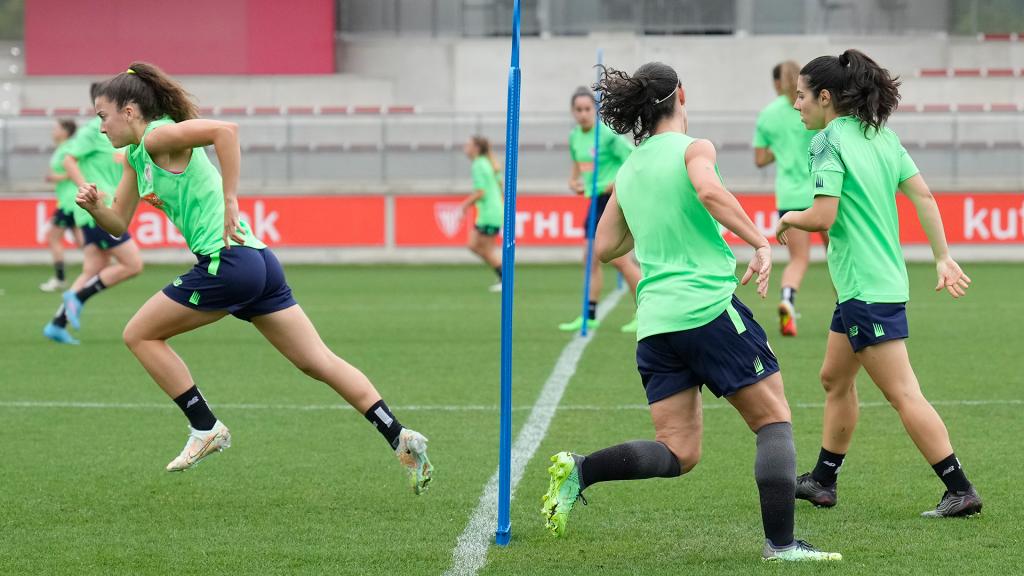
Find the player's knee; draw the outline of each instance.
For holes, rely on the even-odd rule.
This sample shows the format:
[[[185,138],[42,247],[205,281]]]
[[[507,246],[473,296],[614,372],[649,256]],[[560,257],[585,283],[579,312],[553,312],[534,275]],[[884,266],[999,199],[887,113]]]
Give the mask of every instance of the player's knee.
[[[665,445],[678,461],[680,469],[680,474],[685,474],[694,468],[700,461],[702,453],[702,448],[700,442],[695,442],[691,440],[664,435],[657,435],[655,439]]]
[[[855,378],[850,378],[836,373],[829,370],[823,369],[819,375],[822,386],[826,393],[837,394],[843,394],[849,392],[853,387],[855,382]]]
[[[907,386],[894,389],[883,389],[882,392],[886,399],[894,409],[901,412],[904,410],[913,408],[923,403],[927,403],[927,401],[919,391],[911,387]]]
[[[700,446],[697,446],[681,453],[676,453],[676,456],[679,463],[681,474],[686,474],[695,468],[700,461],[702,453]]]
[[[136,327],[134,323],[129,322],[124,329],[122,333],[122,339],[126,346],[133,352],[138,349],[139,345],[143,342],[142,331]]]

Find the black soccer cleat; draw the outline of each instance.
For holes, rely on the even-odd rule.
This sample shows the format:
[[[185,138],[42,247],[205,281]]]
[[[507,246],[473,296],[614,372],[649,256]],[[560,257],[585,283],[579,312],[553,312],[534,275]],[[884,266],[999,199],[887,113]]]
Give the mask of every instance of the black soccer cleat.
[[[946,491],[935,509],[923,512],[921,516],[932,518],[955,517],[969,517],[981,512],[982,508],[982,501],[980,496],[972,485],[967,491]]]
[[[807,500],[817,507],[829,508],[835,506],[837,502],[837,496],[836,483],[829,487],[824,486],[813,478],[810,472],[801,475],[797,478],[795,498]]]

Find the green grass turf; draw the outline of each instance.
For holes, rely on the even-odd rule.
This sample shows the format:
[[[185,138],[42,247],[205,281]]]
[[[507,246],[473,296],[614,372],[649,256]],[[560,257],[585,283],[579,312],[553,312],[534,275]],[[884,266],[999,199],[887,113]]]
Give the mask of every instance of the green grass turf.
[[[429,435],[437,482],[425,497],[412,497],[386,444],[363,418],[352,410],[299,409],[343,404],[329,389],[294,370],[247,324],[230,318],[172,341],[217,412],[233,431],[235,446],[183,475],[162,472],[185,440],[185,420],[120,343],[120,330],[140,304],[183,268],[151,266],[141,277],[88,302],[80,348],[46,343],[39,332],[59,300],[35,289],[48,273],[44,267],[0,267],[0,416],[4,464],[0,465],[0,574],[441,574],[450,564],[452,550],[496,464],[499,297],[484,290],[491,279],[483,267],[288,267],[297,296],[332,349],[370,374],[403,423]],[[927,521],[916,516],[936,503],[943,489],[887,407],[865,407],[842,478],[839,507],[823,511],[798,503],[797,536],[847,555],[842,566],[760,566],[760,519],[752,473],[754,438],[727,404],[706,393],[704,460],[692,474],[680,479],[598,485],[587,491],[591,504],[573,512],[566,539],[555,541],[541,528],[539,496],[546,487],[546,456],[564,448],[583,452],[653,434],[633,360],[634,341],[616,330],[632,312],[628,302],[619,305],[591,344],[536,457],[530,462],[513,504],[513,543],[508,549],[492,549],[482,574],[736,574],[763,571],[805,574],[1015,574],[1024,563],[1018,487],[1024,416],[1024,377],[1017,366],[1023,348],[1016,329],[1024,315],[1024,266],[975,264],[967,267],[976,284],[963,302],[932,293],[931,267],[912,266],[911,356],[926,393],[946,420],[966,470],[986,500],[985,514],[971,520]],[[800,472],[812,467],[818,447],[823,397],[817,380],[833,298],[822,266],[814,266],[799,296],[800,338],[775,337],[774,297],[758,302],[749,287],[739,292],[768,330],[781,362],[794,417]],[[574,266],[525,266],[517,274],[516,421],[517,430],[568,338],[553,326],[576,315],[580,271]],[[13,407],[15,401],[130,404],[122,408]],[[883,402],[876,388],[861,376],[861,401]],[[1018,404],[958,404],[941,402],[1018,400]],[[442,410],[448,405],[481,407],[473,410]]]

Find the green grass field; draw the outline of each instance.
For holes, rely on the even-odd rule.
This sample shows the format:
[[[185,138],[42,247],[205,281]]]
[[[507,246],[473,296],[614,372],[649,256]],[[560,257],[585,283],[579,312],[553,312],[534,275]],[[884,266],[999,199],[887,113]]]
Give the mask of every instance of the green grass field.
[[[246,323],[231,319],[172,340],[220,418],[233,429],[234,447],[184,474],[167,474],[162,467],[182,448],[187,421],[144,372],[120,341],[121,329],[140,303],[185,268],[150,266],[141,277],[94,298],[85,309],[81,347],[62,347],[42,339],[41,330],[59,301],[35,288],[48,274],[44,267],[0,267],[0,420],[3,432],[0,471],[0,574],[254,574],[440,574],[451,566],[453,548],[497,463],[498,333],[500,298],[484,290],[491,279],[483,267],[288,267],[289,281],[330,347],[368,373],[403,423],[429,435],[436,480],[427,495],[414,498],[386,444],[369,424],[325,387],[294,370]],[[616,330],[633,312],[625,298],[589,345],[539,451],[528,465],[513,502],[513,543],[506,549],[492,548],[481,574],[993,574],[1004,576],[1024,571],[1024,505],[1018,497],[1024,429],[1024,376],[1021,371],[1024,266],[975,264],[966,266],[975,286],[962,302],[934,293],[931,267],[913,265],[910,352],[926,393],[946,420],[963,465],[985,499],[984,515],[967,520],[926,521],[917,516],[940,498],[943,488],[903,431],[897,416],[865,376],[860,379],[861,400],[866,404],[840,483],[840,505],[828,511],[797,505],[797,536],[845,554],[845,562],[830,566],[762,566],[759,557],[762,538],[753,473],[754,438],[728,404],[706,393],[704,460],[692,473],[679,479],[597,485],[586,492],[591,505],[575,510],[565,539],[555,541],[544,531],[539,512],[549,454],[565,449],[586,452],[629,439],[653,437],[634,363],[634,340]],[[514,421],[517,432],[569,337],[553,327],[577,314],[580,273],[576,266],[522,266],[517,276]],[[777,337],[773,298],[757,302],[750,287],[739,292],[771,334],[793,409],[800,472],[811,468],[818,450],[823,398],[817,378],[833,303],[823,266],[814,266],[797,300],[802,312],[799,339]]]

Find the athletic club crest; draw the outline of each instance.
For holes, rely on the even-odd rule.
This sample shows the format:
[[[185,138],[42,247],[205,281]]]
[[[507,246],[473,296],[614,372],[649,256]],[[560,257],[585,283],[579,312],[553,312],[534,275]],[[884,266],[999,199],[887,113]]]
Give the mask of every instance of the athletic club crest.
[[[434,205],[434,216],[439,228],[447,238],[453,238],[459,233],[462,215],[461,203],[451,202],[439,202]]]
[[[155,193],[150,193],[141,197],[141,200],[159,209],[163,208],[164,204],[163,200],[158,197]]]

